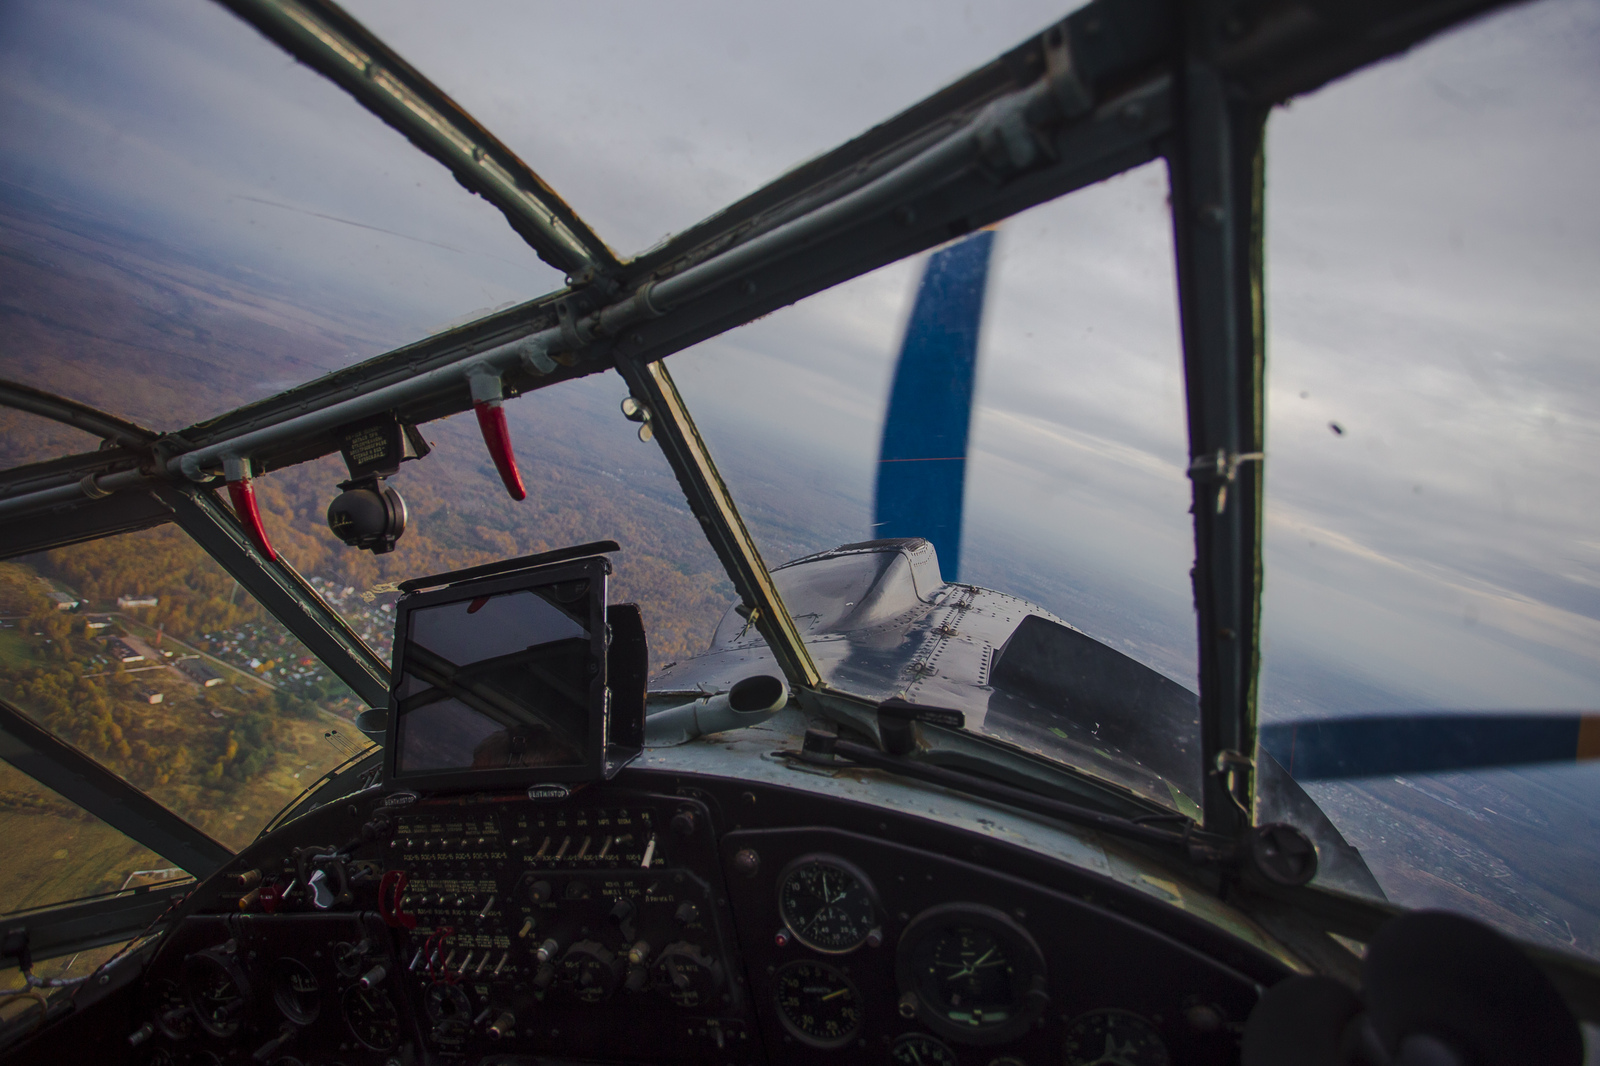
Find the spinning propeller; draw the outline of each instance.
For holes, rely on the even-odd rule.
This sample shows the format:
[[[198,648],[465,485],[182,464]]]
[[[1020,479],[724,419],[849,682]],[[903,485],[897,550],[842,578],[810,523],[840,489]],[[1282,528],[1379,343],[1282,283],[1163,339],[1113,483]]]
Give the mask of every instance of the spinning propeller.
[[[995,230],[980,231],[934,253],[928,260],[905,331],[886,414],[876,480],[874,537],[923,537],[933,544],[946,579],[958,580],[967,449],[976,375],[979,336]],[[1418,712],[1274,723],[1260,727],[1260,743],[1296,780],[1306,781],[1600,759],[1600,714],[1459,713]]]

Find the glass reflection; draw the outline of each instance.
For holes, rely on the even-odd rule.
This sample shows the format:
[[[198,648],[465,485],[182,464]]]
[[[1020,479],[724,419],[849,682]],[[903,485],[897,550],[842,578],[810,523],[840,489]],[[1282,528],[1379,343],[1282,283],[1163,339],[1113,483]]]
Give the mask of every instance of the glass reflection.
[[[1600,437],[1600,365],[1594,357],[1600,224],[1591,193],[1600,169],[1600,72],[1592,61],[1600,16],[1592,4],[1546,0],[1459,28],[1394,64],[1377,66],[1296,103],[1268,124],[1269,404],[1262,716],[1268,722],[1377,712],[1585,710],[1600,706],[1600,554],[1593,532],[1600,482],[1593,460]],[[1531,939],[1600,954],[1593,816],[1600,780],[1593,766],[1423,775],[1308,785],[1398,902],[1466,910]]]

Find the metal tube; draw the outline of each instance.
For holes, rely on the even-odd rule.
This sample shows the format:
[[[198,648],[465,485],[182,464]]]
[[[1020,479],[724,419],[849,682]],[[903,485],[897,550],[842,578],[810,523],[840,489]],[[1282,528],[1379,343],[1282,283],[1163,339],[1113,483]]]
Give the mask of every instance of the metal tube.
[[[453,383],[467,389],[466,369],[481,366],[499,375],[536,351],[542,352],[560,338],[560,330],[550,329],[470,355],[427,372],[245,434],[216,441],[168,460],[167,467],[172,474],[182,473],[194,480],[206,480],[205,470],[228,455],[248,456],[256,449],[300,436],[329,430],[363,417],[387,410]]]
[[[0,519],[16,514],[64,503],[71,503],[90,498],[92,494],[86,491],[82,480],[14,496],[0,499]],[[94,483],[101,495],[148,481],[141,470],[132,469],[94,477]]]

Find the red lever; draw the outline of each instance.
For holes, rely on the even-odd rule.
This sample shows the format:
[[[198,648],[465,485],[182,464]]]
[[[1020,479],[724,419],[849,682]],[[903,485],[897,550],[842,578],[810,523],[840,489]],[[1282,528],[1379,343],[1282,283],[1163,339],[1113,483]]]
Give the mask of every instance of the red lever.
[[[270,543],[263,525],[252,483],[245,460],[227,459],[225,463],[225,473],[230,498],[234,511],[246,534],[269,562],[277,561],[277,553]]]
[[[485,443],[503,484],[513,499],[520,501],[526,499],[526,491],[515,460],[505,414],[500,399],[477,401],[474,408]]]

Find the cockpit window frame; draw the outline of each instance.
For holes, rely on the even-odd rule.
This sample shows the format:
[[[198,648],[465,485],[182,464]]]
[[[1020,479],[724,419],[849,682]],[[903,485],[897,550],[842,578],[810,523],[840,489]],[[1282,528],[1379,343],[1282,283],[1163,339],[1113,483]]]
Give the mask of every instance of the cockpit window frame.
[[[667,459],[743,602],[807,709],[872,726],[869,706],[850,711],[850,694],[826,689],[663,361],[674,353],[836,284],[1157,158],[1168,160],[1188,401],[1196,549],[1195,587],[1207,830],[1236,836],[1251,826],[1262,559],[1263,311],[1263,131],[1269,108],[1506,3],[1502,0],[1416,1],[1336,11],[1288,1],[1240,12],[1235,4],[1097,0],[889,121],[787,174],[638,258],[622,262],[537,175],[452,100],[336,5],[320,0],[217,0],[330,79],[499,208],[541,257],[566,272],[569,286],[173,433],[156,434],[79,405],[0,382],[0,403],[58,419],[106,438],[103,450],[0,472],[0,535],[10,556],[175,520],[361,697],[377,707],[387,698],[388,668],[286,562],[266,558],[216,497],[225,460],[245,460],[257,475],[337,451],[336,426],[375,406],[415,425],[471,408],[474,376],[492,375],[505,398],[616,368],[648,411]]]

